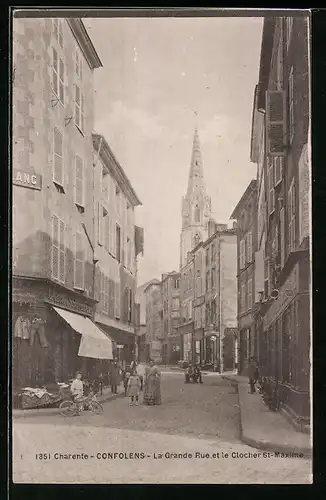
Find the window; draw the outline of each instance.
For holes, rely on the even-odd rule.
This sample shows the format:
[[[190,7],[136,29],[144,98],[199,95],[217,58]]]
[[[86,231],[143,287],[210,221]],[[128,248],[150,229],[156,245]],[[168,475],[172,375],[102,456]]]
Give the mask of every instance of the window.
[[[101,190],[105,199],[109,200],[110,195],[109,192],[110,188],[109,184],[110,178],[109,174],[106,168],[103,165],[102,169],[101,180]]]
[[[285,19],[287,20],[286,21],[287,39],[286,41],[287,49],[289,48],[291,38],[293,23],[293,17],[289,17]]]
[[[293,65],[290,70],[289,78],[288,95],[289,117],[289,133],[290,143],[292,142],[294,133],[294,88],[293,69]]]
[[[58,128],[54,127],[53,138],[53,182],[59,186],[63,187],[64,183],[64,163],[63,140],[63,135]]]
[[[110,228],[111,230],[110,221],[110,217],[107,211],[105,209],[104,222],[104,245],[107,251],[110,252],[111,244],[111,233]]]
[[[246,261],[247,263],[252,262],[252,256],[253,252],[252,247],[252,232],[248,232],[246,236]]]
[[[295,228],[296,218],[295,216],[296,212],[296,208],[295,203],[296,205],[295,194],[295,183],[293,178],[288,194],[288,202],[287,206],[288,216],[288,253],[295,251],[296,247],[296,226]]]
[[[63,58],[59,55],[57,50],[53,46],[52,51],[52,87],[55,94],[60,102],[64,105],[64,65]]]
[[[177,298],[173,298],[173,310],[178,310],[180,306],[180,302],[179,298],[175,297]]]
[[[52,220],[52,267],[52,277],[63,283],[65,282],[65,222],[55,215],[53,215]]]
[[[276,67],[277,75],[276,80],[277,90],[282,90],[283,86],[283,30],[282,21],[281,19],[280,26],[280,33],[278,46],[277,53],[277,60]]]
[[[121,262],[121,230],[120,226],[116,224],[116,254],[115,256],[119,263]]]
[[[206,303],[205,310],[205,315],[206,325],[207,327],[210,323],[210,304],[208,303]]]
[[[79,85],[75,83],[75,123],[79,130],[83,133],[84,133],[85,129],[84,124],[85,126],[84,119],[84,96]]]
[[[206,292],[209,291],[209,284],[210,280],[209,279],[210,276],[209,269],[206,273]]]
[[[210,265],[209,264],[209,248],[207,248],[206,251],[206,266]]]
[[[195,215],[194,217],[195,223],[199,223],[200,221],[200,209],[198,205],[196,205],[195,210]]]
[[[245,266],[245,241],[244,239],[240,241],[240,269],[243,269]]]
[[[79,206],[80,207],[84,207],[84,181],[83,162],[82,158],[76,154],[75,159],[75,204]]]
[[[75,58],[75,71],[77,76],[81,81],[82,79],[83,70],[82,63],[82,57],[80,53],[80,51],[78,47],[76,47]]]
[[[55,18],[53,20],[53,29],[54,37],[56,41],[61,48],[63,48],[63,19]]]
[[[214,326],[216,323],[216,319],[217,321],[216,314],[216,302],[214,299],[211,303],[211,322]]]
[[[121,283],[117,282],[115,284],[115,311],[114,313],[116,318],[120,319],[120,284]]]
[[[247,305],[248,309],[251,309],[252,307],[252,278],[248,279],[247,288]]]
[[[105,208],[101,203],[99,203],[98,224],[98,241],[99,245],[104,245],[105,247],[106,241],[105,234],[107,226],[106,218],[110,219],[108,218],[108,212]]]
[[[84,233],[78,230],[75,235],[75,248],[74,271],[74,288],[82,290],[84,289],[84,272],[85,260],[84,237]]]
[[[285,91],[273,90],[268,90],[266,93],[266,112],[265,129],[266,151],[267,156],[286,156],[287,147],[286,149],[288,134],[286,119],[287,111],[286,93]]]
[[[282,180],[283,176],[283,157],[273,157],[274,169],[274,184],[275,188]]]
[[[174,282],[174,287],[175,289],[179,289],[180,287],[180,279],[175,279]]]
[[[127,247],[127,265],[128,269],[131,269],[131,242],[128,236],[127,239],[126,243]]]
[[[275,199],[274,178],[274,165],[273,158],[269,158],[268,179],[268,196],[269,214],[271,215],[275,210]]]
[[[241,287],[240,305],[241,312],[245,312],[246,310],[246,293],[245,284],[242,284]]]
[[[212,289],[215,289],[216,283],[216,269],[214,268],[212,268],[211,281],[211,285]]]
[[[212,242],[211,247],[211,254],[212,262],[214,262],[216,255],[216,249],[215,244],[216,243]]]
[[[285,228],[284,219],[284,209],[283,207],[280,211],[280,242],[281,262],[281,268],[282,270],[284,266],[285,254],[284,235]]]

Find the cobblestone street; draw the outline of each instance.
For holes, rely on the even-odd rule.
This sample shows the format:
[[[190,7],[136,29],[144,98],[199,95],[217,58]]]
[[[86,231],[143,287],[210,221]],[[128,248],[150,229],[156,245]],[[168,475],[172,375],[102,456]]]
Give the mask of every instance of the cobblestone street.
[[[185,385],[181,373],[164,372],[162,386],[163,405],[157,407],[129,407],[128,398],[121,398],[104,404],[104,415],[98,416],[86,412],[80,417],[69,419],[55,413],[26,417],[15,420],[13,424],[14,432],[13,446],[14,450],[14,482],[145,483],[299,483],[310,483],[310,461],[305,459],[273,457],[272,453],[258,451],[240,443],[238,397],[230,383],[216,375],[204,376],[204,385]],[[88,454],[88,459],[59,459],[57,454]],[[187,453],[181,458],[173,458],[165,453]],[[50,453],[51,458],[41,460],[37,454]],[[107,458],[108,453],[125,453],[112,459]],[[143,453],[144,458],[135,458],[132,453]]]

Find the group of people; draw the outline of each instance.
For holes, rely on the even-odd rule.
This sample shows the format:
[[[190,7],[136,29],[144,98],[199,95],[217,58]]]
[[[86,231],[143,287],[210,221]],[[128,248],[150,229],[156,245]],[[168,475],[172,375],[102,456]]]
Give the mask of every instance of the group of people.
[[[188,383],[192,381],[195,383],[199,383],[201,384],[203,383],[202,378],[202,373],[199,365],[197,363],[194,367],[192,364],[189,364],[186,370],[185,375],[185,383]]]
[[[161,374],[159,369],[153,360],[149,360],[145,366],[138,364],[134,361],[128,366],[122,369],[116,361],[112,363],[109,375],[109,383],[111,387],[111,391],[114,395],[118,393],[118,386],[122,381],[124,386],[125,396],[129,396],[130,400],[130,405],[139,405],[140,393],[143,393],[143,404],[148,405],[157,405],[161,404]],[[89,384],[86,380],[82,381],[82,376],[80,372],[77,372],[70,388],[73,399],[81,406],[81,403],[84,399],[91,391],[97,393],[102,393],[103,381],[103,376],[101,375],[95,380],[93,384]]]

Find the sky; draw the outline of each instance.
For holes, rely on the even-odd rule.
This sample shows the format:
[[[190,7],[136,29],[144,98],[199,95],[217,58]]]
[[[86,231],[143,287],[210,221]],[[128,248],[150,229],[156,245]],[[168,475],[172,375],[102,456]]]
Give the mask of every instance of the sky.
[[[179,268],[182,196],[186,194],[195,125],[198,129],[201,148],[205,182],[208,194],[212,200],[212,215],[217,222],[227,222],[234,208],[251,180],[256,177],[256,166],[250,162],[250,139],[254,88],[258,81],[258,76],[263,18],[136,18],[86,19],[84,22],[104,67],[94,71],[95,99],[95,131],[104,135],[142,202],[142,206],[136,209],[136,223],[144,228],[144,256],[138,259],[138,286],[162,274]]]

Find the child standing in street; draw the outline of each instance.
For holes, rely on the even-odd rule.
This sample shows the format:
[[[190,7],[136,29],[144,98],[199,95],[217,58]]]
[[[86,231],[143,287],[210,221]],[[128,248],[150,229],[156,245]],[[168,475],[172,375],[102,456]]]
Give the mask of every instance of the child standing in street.
[[[128,388],[128,392],[130,399],[130,405],[134,405],[134,404],[138,405],[139,396],[141,385],[140,377],[139,376],[136,371],[137,370],[133,370],[130,376],[129,376],[127,388]]]

